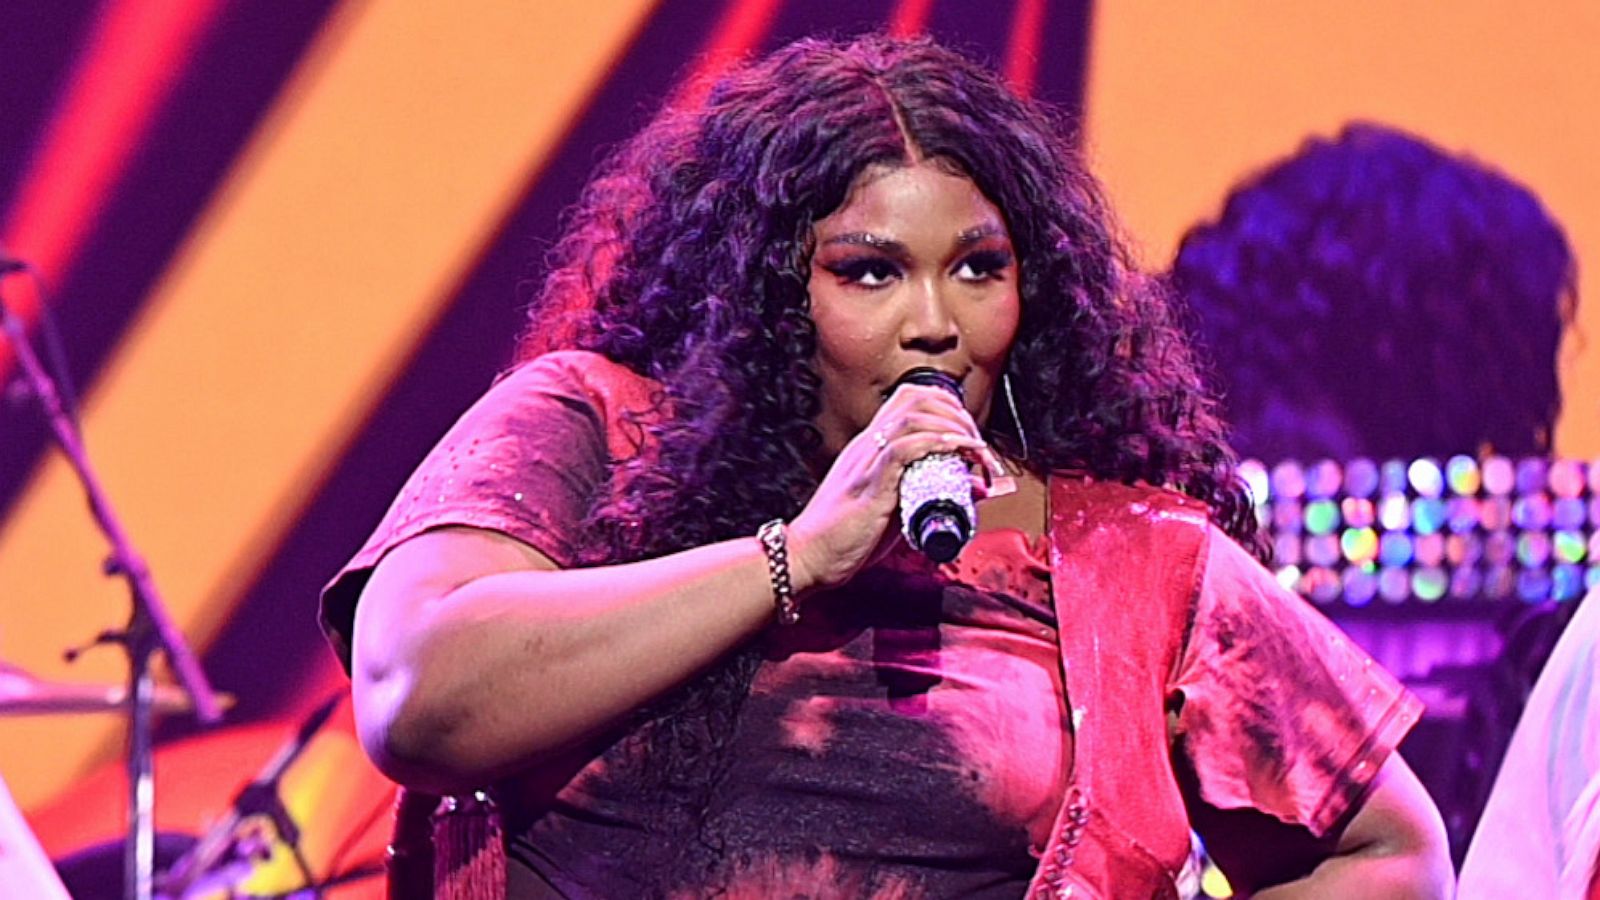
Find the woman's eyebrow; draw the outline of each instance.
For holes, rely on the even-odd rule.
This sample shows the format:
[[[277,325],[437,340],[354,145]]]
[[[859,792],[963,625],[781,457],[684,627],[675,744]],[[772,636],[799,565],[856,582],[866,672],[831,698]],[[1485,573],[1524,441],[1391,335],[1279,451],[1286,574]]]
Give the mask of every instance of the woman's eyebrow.
[[[840,244],[871,247],[895,255],[906,255],[908,251],[904,244],[895,240],[866,232],[850,232],[834,236],[824,241],[824,246]]]
[[[973,244],[990,237],[1006,237],[1006,231],[996,223],[986,223],[961,231],[956,238],[957,243],[963,246]]]
[[[867,232],[858,232],[842,233],[825,240],[823,246],[839,244],[870,247],[893,255],[904,256],[909,252],[904,244],[896,240]],[[1006,238],[1006,230],[997,224],[990,222],[968,228],[958,233],[955,240],[958,245],[965,246],[993,237]]]

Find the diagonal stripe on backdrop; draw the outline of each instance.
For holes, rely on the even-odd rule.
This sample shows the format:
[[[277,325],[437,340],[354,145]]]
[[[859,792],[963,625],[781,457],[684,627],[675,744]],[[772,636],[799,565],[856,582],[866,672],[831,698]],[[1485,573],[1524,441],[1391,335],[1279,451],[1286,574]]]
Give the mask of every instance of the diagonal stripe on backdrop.
[[[650,5],[642,0],[595,0],[578,9],[564,4],[482,10],[470,17],[418,4],[351,4],[337,14],[165,277],[86,404],[85,434],[111,494],[148,556],[176,615],[200,644],[216,628],[239,584],[248,582],[345,441],[439,311],[440,291],[455,283],[514,198],[531,163],[550,151],[568,121]],[[114,654],[97,652],[67,674],[56,651],[123,617],[122,592],[95,575],[101,550],[64,466],[51,463],[24,491],[0,533],[0,651],[39,674],[113,680],[123,672]],[[25,807],[47,798],[115,743],[120,728],[112,722],[19,720],[0,736],[0,763]]]
[[[72,79],[21,185],[0,237],[0,247],[32,263],[46,278],[58,278],[70,266],[104,196],[124,169],[153,115],[181,73],[193,48],[218,9],[217,0],[201,0],[148,4],[132,0],[111,0],[101,11]],[[12,310],[27,324],[36,318],[38,298],[30,290],[11,295]],[[10,348],[0,343],[0,382],[13,364]]]
[[[316,591],[360,544],[413,466],[455,417],[477,397],[509,359],[523,320],[516,289],[538,268],[538,250],[555,239],[561,211],[573,203],[601,152],[630,136],[690,72],[704,72],[706,54],[692,48],[722,48],[722,59],[734,59],[765,36],[764,29],[738,25],[742,12],[729,3],[721,17],[706,19],[702,0],[662,0],[562,139],[560,149],[527,172],[522,197],[452,293],[452,299],[371,409],[325,482],[239,603],[205,656],[206,671],[241,695],[237,719],[295,713],[296,703],[320,696],[343,680],[314,625]],[[187,734],[193,727],[176,721],[162,731],[164,738]]]

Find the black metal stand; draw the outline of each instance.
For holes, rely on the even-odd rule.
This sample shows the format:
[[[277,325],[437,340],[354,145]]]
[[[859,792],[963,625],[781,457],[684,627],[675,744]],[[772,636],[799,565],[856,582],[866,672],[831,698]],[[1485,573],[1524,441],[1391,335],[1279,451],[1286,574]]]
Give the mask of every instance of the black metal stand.
[[[137,553],[115,515],[89,463],[77,426],[63,408],[58,391],[33,352],[23,323],[10,313],[0,296],[0,327],[6,332],[19,365],[44,412],[54,438],[84,488],[92,516],[111,546],[105,573],[125,578],[129,586],[133,608],[125,631],[102,633],[94,643],[120,643],[129,657],[128,746],[127,761],[129,838],[126,844],[124,895],[129,900],[151,900],[153,884],[154,848],[154,805],[152,711],[154,684],[150,672],[150,659],[158,649],[165,652],[180,686],[188,693],[199,721],[209,725],[221,720],[220,704],[197,661],[162,604],[144,559]]]
[[[209,877],[235,853],[241,824],[252,818],[260,816],[269,819],[282,842],[287,845],[305,883],[298,891],[310,891],[312,897],[320,896],[321,889],[300,845],[300,830],[283,802],[279,790],[282,777],[343,700],[346,693],[340,691],[329,697],[303,721],[293,737],[275,753],[258,775],[237,793],[228,814],[210,828],[184,857],[172,865],[163,882],[163,891],[179,896]]]

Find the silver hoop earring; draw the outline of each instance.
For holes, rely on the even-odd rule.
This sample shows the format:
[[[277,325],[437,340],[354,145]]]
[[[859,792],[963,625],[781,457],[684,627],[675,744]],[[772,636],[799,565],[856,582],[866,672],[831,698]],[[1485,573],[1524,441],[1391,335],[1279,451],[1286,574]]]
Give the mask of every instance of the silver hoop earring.
[[[1014,423],[1021,448],[1022,457],[1025,461],[1029,456],[1029,449],[1025,431],[1018,413],[1009,372],[1002,373],[1002,387],[1009,412]]]

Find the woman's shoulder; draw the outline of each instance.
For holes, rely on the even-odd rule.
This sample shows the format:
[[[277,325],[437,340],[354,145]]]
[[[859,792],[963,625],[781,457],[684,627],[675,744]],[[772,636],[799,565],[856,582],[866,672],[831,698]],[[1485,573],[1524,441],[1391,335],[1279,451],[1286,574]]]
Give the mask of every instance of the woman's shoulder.
[[[1152,524],[1177,518],[1204,528],[1210,524],[1210,507],[1203,502],[1173,489],[1141,483],[1132,484],[1096,479],[1081,473],[1057,472],[1050,475],[1051,509],[1057,512],[1066,512],[1089,521],[1125,518],[1133,522],[1141,521]]]
[[[496,383],[548,386],[555,385],[595,392],[649,395],[658,386],[655,382],[597,352],[585,350],[567,349],[547,352],[519,362],[502,374]]]
[[[1207,549],[1215,532],[1207,505],[1176,491],[1148,485],[1104,481],[1069,473],[1050,476],[1049,525],[1053,544],[1058,548],[1071,548],[1074,555],[1090,558],[1102,556],[1119,559],[1129,566],[1165,570],[1184,581],[1188,574],[1203,569]]]
[[[658,383],[598,353],[584,350],[561,350],[549,352],[521,362],[502,374],[495,383],[493,391],[511,394],[551,394],[585,402],[603,414],[608,411],[634,410],[642,412],[655,406],[660,387]]]
[[[607,442],[614,458],[623,458],[636,453],[643,438],[640,423],[656,415],[661,407],[661,387],[658,383],[599,353],[585,350],[559,350],[545,353],[520,363],[502,375],[491,392],[507,394],[516,403],[516,398],[539,395],[558,397],[564,402],[586,406],[607,434]]]

